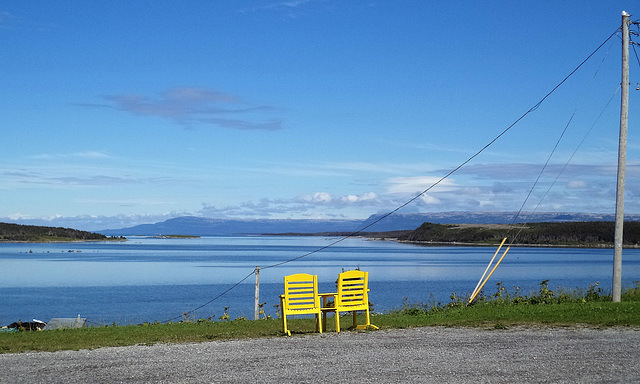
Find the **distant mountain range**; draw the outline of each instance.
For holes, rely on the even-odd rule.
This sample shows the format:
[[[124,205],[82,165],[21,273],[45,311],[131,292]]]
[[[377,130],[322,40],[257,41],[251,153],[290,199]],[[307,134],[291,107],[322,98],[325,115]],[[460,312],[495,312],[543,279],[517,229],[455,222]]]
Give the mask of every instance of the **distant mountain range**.
[[[346,220],[342,219],[330,220],[286,219],[249,219],[245,220],[217,219],[189,216],[180,217],[153,224],[147,224],[126,228],[95,231],[108,236],[123,236],[142,235],[146,236],[167,235],[219,236],[291,233],[346,232],[354,232],[371,225],[365,231],[370,232],[380,232],[400,230],[414,230],[426,222],[441,224],[503,224],[512,222],[515,212],[441,212],[439,213],[397,213],[380,220],[383,215],[373,215],[365,220]],[[518,218],[517,223],[550,222],[603,221],[615,221],[614,214],[569,213],[521,213]],[[625,221],[640,221],[640,215],[625,215]]]

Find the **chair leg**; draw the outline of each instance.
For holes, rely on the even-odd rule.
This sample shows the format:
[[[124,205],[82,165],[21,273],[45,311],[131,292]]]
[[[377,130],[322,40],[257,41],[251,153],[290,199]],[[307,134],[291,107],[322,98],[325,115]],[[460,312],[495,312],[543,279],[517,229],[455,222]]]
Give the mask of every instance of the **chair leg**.
[[[366,316],[367,326],[377,330],[380,328],[370,323],[370,311],[368,310],[366,310]]]
[[[327,328],[327,324],[326,319],[327,314],[326,311],[323,311],[322,314],[322,327],[326,332]]]
[[[280,299],[280,309],[282,318],[283,332],[289,336],[291,336],[291,332],[287,329],[287,324],[285,311],[284,304],[284,298],[281,294]]]
[[[339,311],[337,310],[333,313],[335,313],[335,318],[336,332],[340,332]]]
[[[376,329],[376,330],[380,328],[370,323],[370,314],[369,310],[366,310],[365,313],[366,319],[366,323],[362,325],[359,325],[355,328],[360,329],[364,329],[371,328]]]
[[[357,327],[357,312],[355,311],[352,312],[353,322],[353,328],[356,329]]]
[[[287,329],[287,325],[286,314],[285,316],[283,313],[282,318],[283,331],[286,335],[291,336],[291,332]]]
[[[316,330],[320,333],[324,332],[323,331],[323,325],[320,318],[320,314],[316,314]]]

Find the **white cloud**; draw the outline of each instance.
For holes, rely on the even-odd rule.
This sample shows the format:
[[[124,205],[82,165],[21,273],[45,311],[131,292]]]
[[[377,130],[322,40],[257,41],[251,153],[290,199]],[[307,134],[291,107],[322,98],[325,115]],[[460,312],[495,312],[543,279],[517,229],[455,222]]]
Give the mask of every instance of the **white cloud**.
[[[318,192],[313,194],[300,196],[293,200],[296,202],[311,205],[320,205],[325,206],[329,205],[336,208],[342,208],[352,206],[361,206],[365,205],[374,206],[379,202],[379,196],[373,192],[369,192],[359,195],[349,194],[349,195],[334,197],[330,194],[326,192]]]
[[[13,221],[24,220],[29,220],[34,218],[34,217],[30,215],[24,214],[18,212],[18,213],[9,214],[7,217],[9,219]]]
[[[79,199],[78,203],[82,204],[93,205],[111,205],[124,207],[151,206],[162,206],[175,205],[177,202],[166,199],[148,198],[92,198],[90,199]]]
[[[358,195],[353,194],[341,196],[334,196],[324,191],[298,196],[290,199],[261,199],[256,202],[250,201],[241,203],[237,205],[230,205],[222,207],[217,207],[207,204],[203,204],[203,208],[195,214],[206,217],[226,218],[261,217],[281,218],[300,217],[319,217],[344,216],[354,218],[353,214],[357,211],[356,217],[365,217],[371,214],[370,207],[379,208],[383,203],[378,195],[372,191]],[[336,213],[338,209],[342,213]]]
[[[90,150],[83,151],[70,153],[64,153],[50,154],[46,153],[34,155],[29,158],[39,160],[43,160],[66,159],[76,158],[85,159],[107,159],[112,157],[104,151]]]
[[[581,180],[573,180],[568,183],[567,184],[567,188],[572,189],[585,189],[587,188],[587,184],[585,181]]]
[[[333,169],[353,171],[364,172],[387,173],[398,175],[400,173],[412,173],[423,172],[429,166],[419,163],[383,163],[361,162],[346,162],[344,163],[328,163],[324,165],[327,167]]]
[[[431,195],[425,194],[421,196],[421,201],[428,205],[436,205],[441,203],[441,200]]]
[[[79,177],[78,176],[40,177],[33,177],[29,179],[20,180],[21,183],[28,184],[35,184],[57,186],[105,186],[128,185],[144,184],[151,185],[168,185],[183,182],[183,180],[167,177],[125,177],[105,175],[92,175]]]
[[[333,200],[330,194],[325,192],[317,192],[311,195],[305,195],[300,197],[301,200],[306,202],[315,203],[329,203]]]
[[[84,151],[82,152],[78,152],[73,154],[73,156],[84,158],[99,159],[111,158],[110,157],[110,156],[104,152],[100,151]]]
[[[416,177],[402,177],[392,178],[387,181],[391,184],[386,191],[391,194],[415,194],[420,193],[428,189],[432,192],[442,192],[453,191],[456,186],[452,179],[447,179],[440,181],[442,178],[429,176],[420,176]]]
[[[349,195],[341,197],[340,200],[345,203],[350,203],[350,204],[362,202],[369,202],[374,201],[378,199],[378,195],[373,192],[369,192],[359,196],[355,195]]]

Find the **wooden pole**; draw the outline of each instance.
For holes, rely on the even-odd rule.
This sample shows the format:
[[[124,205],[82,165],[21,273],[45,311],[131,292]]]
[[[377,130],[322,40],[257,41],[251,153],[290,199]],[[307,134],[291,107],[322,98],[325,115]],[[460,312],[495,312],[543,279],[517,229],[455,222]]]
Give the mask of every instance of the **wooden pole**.
[[[620,128],[618,162],[617,183],[614,247],[613,280],[612,287],[612,302],[621,302],[622,249],[623,243],[624,201],[626,158],[628,110],[629,88],[629,14],[623,11],[622,14],[622,65],[621,98]]]
[[[471,298],[468,303],[470,304],[472,302],[476,295],[482,282],[494,261],[497,255],[505,242],[506,242],[507,238],[505,237],[500,244],[489,263],[486,268],[483,274],[479,280],[477,284],[472,293]]]
[[[510,247],[507,247],[507,248],[504,252],[501,257],[496,264],[484,281],[479,288],[472,296],[469,301],[469,304],[471,304],[477,295],[482,289],[486,283],[495,271],[506,255],[510,249]]]
[[[255,298],[254,307],[254,320],[258,320],[259,318],[259,299],[260,301],[259,294],[259,277],[260,267],[256,265],[255,272],[255,291],[254,300]]]

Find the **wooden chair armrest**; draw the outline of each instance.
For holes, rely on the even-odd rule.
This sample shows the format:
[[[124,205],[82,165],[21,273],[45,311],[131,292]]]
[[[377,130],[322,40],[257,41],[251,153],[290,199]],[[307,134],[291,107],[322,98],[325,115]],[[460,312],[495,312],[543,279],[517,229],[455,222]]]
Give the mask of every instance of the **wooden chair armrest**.
[[[335,302],[335,298],[337,295],[337,293],[320,293],[318,294],[321,298],[322,296],[322,302],[321,309],[329,308],[333,308],[331,307],[327,307],[327,302],[329,298],[334,298],[334,304]]]

